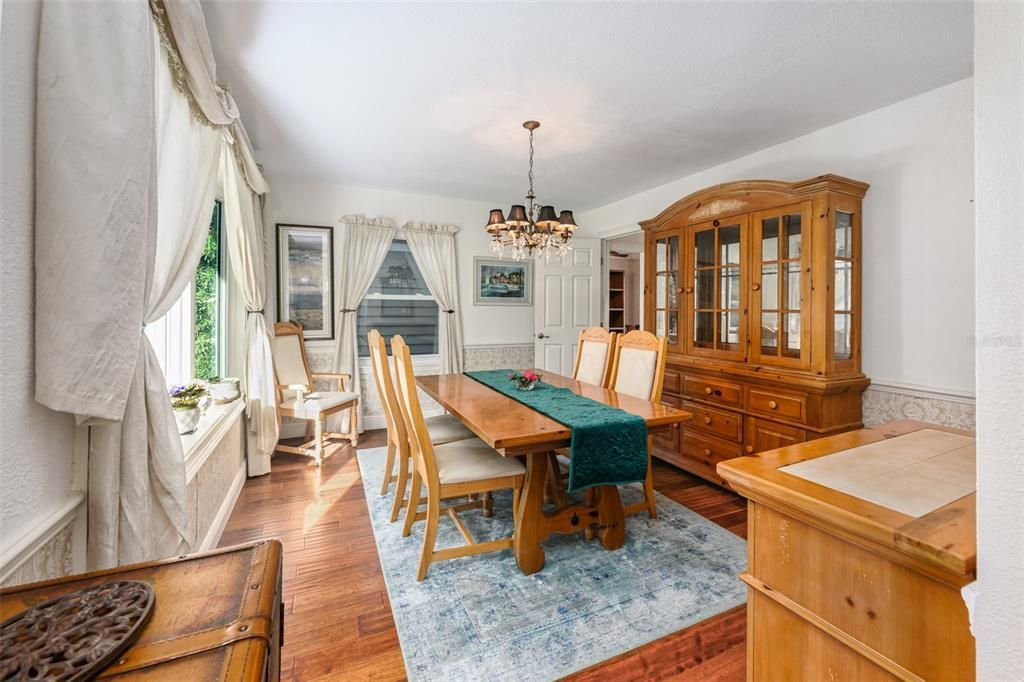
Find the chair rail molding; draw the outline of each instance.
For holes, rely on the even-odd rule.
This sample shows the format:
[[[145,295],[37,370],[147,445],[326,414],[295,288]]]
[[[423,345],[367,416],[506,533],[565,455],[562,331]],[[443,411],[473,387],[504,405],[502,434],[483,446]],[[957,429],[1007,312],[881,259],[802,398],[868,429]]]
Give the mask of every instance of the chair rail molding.
[[[84,509],[85,493],[81,491],[68,492],[64,500],[19,537],[0,548],[0,586],[4,587],[60,577],[84,569],[84,532],[85,518]]]
[[[907,419],[916,420],[972,431],[976,430],[976,417],[975,398],[972,391],[945,389],[891,381],[873,381],[864,392],[862,400],[863,419],[866,426],[870,426],[892,421]]]

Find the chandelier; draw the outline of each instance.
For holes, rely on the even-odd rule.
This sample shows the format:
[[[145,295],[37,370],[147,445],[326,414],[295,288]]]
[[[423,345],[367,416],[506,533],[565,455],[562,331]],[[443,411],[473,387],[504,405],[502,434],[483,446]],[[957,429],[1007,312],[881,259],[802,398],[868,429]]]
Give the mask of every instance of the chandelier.
[[[491,236],[491,251],[500,257],[504,256],[505,248],[510,247],[512,257],[517,261],[527,257],[540,258],[556,254],[561,258],[572,248],[572,238],[576,227],[571,210],[563,210],[556,216],[555,208],[550,205],[542,206],[535,203],[536,196],[533,188],[534,132],[541,124],[536,121],[525,121],[522,126],[529,131],[529,169],[528,173],[529,189],[526,195],[526,205],[511,205],[507,220],[500,209],[492,209],[485,229]]]

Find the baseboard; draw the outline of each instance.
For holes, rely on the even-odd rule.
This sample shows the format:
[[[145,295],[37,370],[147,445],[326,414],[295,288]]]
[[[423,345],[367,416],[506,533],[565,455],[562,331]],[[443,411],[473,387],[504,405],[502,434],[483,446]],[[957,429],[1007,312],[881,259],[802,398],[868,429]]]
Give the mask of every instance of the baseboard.
[[[246,480],[246,464],[244,460],[226,494],[225,498],[201,544],[195,551],[207,551],[216,548],[218,544]]]
[[[80,523],[76,524],[85,500],[85,492],[75,491],[67,494],[66,498],[36,524],[10,543],[5,543],[0,550],[0,585],[19,584],[58,577],[81,568],[77,559],[81,554],[75,547],[77,540],[76,525],[82,527]]]

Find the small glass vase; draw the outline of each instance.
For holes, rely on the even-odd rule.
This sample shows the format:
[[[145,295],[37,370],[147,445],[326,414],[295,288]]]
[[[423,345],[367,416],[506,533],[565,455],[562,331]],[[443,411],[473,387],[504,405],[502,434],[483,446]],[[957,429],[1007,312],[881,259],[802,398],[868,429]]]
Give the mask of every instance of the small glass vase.
[[[517,384],[517,389],[523,391],[528,391],[533,390],[537,382],[535,381],[527,384]]]

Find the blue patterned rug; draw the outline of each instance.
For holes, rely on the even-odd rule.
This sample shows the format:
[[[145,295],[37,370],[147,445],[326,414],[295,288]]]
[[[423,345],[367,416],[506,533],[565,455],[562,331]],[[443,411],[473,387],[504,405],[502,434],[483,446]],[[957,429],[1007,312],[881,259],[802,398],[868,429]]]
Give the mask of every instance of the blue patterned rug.
[[[409,680],[555,680],[745,603],[745,587],[737,576],[746,569],[746,541],[660,494],[657,520],[638,515],[627,518],[625,546],[612,553],[578,535],[553,535],[545,544],[545,569],[529,577],[520,574],[511,550],[434,563],[422,584],[415,580],[425,524],[415,523],[411,537],[401,538],[401,520],[389,523],[392,494],[379,496],[385,449],[359,450],[358,459],[378,550]],[[484,518],[478,509],[459,513],[478,542],[512,535],[511,493],[495,493],[493,518]],[[441,516],[437,549],[464,543],[451,520]],[[621,487],[624,505],[642,499],[642,490],[638,486]]]

